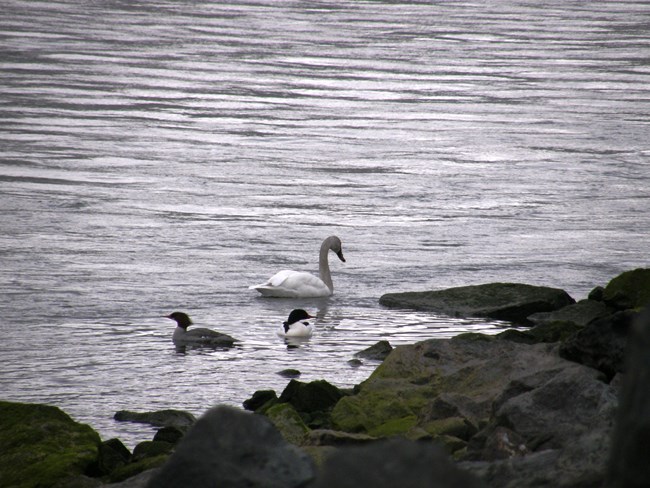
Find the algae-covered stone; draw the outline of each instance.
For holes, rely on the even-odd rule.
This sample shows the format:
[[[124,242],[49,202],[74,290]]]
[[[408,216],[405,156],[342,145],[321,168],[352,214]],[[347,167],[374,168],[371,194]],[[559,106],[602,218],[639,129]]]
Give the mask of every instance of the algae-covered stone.
[[[261,412],[267,409],[271,406],[277,403],[278,398],[276,392],[273,390],[259,390],[254,392],[252,397],[244,401],[243,404],[244,409],[257,412]]]
[[[77,423],[58,408],[46,405],[0,402],[0,486],[25,487],[50,486],[61,480],[82,474],[91,468],[96,462],[101,441],[99,435],[88,425]]]
[[[635,309],[639,310],[646,306],[650,305],[650,268],[639,268],[621,274],[610,281],[605,288],[603,292],[603,300],[609,305],[621,310],[628,309]]]
[[[267,410],[265,414],[282,434],[285,440],[294,444],[302,444],[309,430],[298,413],[292,405],[288,403],[278,403]]]
[[[146,471],[163,466],[169,458],[169,454],[162,454],[154,457],[145,457],[138,461],[130,463],[115,470],[110,474],[109,479],[112,483],[126,480]]]
[[[537,372],[552,374],[572,364],[550,353],[547,345],[529,345],[500,340],[480,341],[450,340],[429,340],[410,345],[398,346],[360,387],[357,395],[342,398],[332,410],[332,422],[337,429],[374,435],[389,435],[407,431],[413,427],[422,427],[431,421],[451,417],[461,417],[474,426],[482,425],[491,415],[493,404],[511,382],[516,382]]]
[[[595,320],[612,314],[614,310],[601,301],[591,300],[586,300],[581,300],[574,304],[569,305],[553,312],[541,312],[530,315],[527,319],[536,324],[541,325],[556,322],[571,322],[582,327]]]
[[[383,361],[391,352],[393,348],[387,340],[382,340],[363,350],[359,352],[355,353],[355,356],[373,360],[379,360]]]
[[[189,412],[180,410],[167,409],[163,410],[150,412],[136,412],[124,410],[116,412],[114,416],[114,420],[148,424],[160,427],[167,426],[173,426],[185,430],[196,422],[195,416]]]
[[[136,445],[133,451],[132,461],[136,462],[146,458],[151,458],[166,454],[170,454],[173,450],[174,445],[165,441],[143,441]]]
[[[395,308],[408,308],[436,312],[452,316],[463,317],[484,317],[520,323],[528,323],[527,316],[539,312],[548,312],[560,309],[575,302],[564,290],[554,288],[515,283],[490,283],[486,284],[460,287],[441,290],[418,292],[392,293],[383,295],[379,300],[382,305]]]
[[[293,405],[298,412],[305,412],[309,413],[326,410],[332,407],[343,395],[339,389],[324,380],[318,380],[307,383],[300,382],[292,379],[279,397],[279,402],[287,402]]]

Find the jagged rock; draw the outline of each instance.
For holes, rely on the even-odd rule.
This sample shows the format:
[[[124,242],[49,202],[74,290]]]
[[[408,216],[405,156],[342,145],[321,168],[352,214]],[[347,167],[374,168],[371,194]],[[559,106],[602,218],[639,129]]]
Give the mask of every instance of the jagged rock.
[[[144,441],[137,444],[134,449],[132,457],[133,462],[136,462],[146,458],[151,458],[163,455],[170,454],[175,446],[171,443],[164,441]]]
[[[650,381],[650,307],[636,319],[629,344],[628,370],[623,379],[620,404],[617,414],[608,469],[607,486],[613,488],[639,488],[647,485],[650,478],[650,464],[647,456],[650,443]]]
[[[98,466],[98,475],[106,475],[127,464],[131,459],[131,453],[119,439],[115,438],[101,443],[99,447]]]
[[[607,304],[620,310],[633,309],[640,310],[645,307],[650,305],[650,268],[640,268],[633,270],[624,272],[610,281],[605,288],[603,292],[603,299]]]
[[[199,419],[177,446],[175,452],[159,472],[154,475],[148,486],[158,488],[175,488],[189,486],[196,488],[207,488],[217,486],[239,486],[294,487],[304,486],[314,477],[314,468],[308,455],[295,446],[287,443],[279,432],[266,417],[223,406],[219,406],[209,411]]]
[[[193,425],[196,419],[191,413],[179,410],[168,409],[164,410],[151,412],[135,412],[123,410],[115,413],[114,419],[118,421],[124,421],[149,424],[155,426],[162,427],[173,426],[183,430]]]
[[[278,403],[269,408],[264,413],[280,432],[287,441],[297,445],[302,444],[309,430],[302,419],[299,414],[291,404],[287,403]]]
[[[537,325],[547,324],[555,322],[571,322],[582,327],[595,320],[611,315],[615,310],[604,303],[605,302],[586,299],[588,300],[582,300],[552,312],[542,312],[533,314],[528,317],[530,321]]]
[[[457,468],[442,449],[429,443],[420,443],[399,439],[360,446],[353,446],[340,448],[325,460],[321,475],[315,481],[312,488],[357,488],[362,487],[385,488],[403,487],[418,488],[458,488],[476,488],[484,486],[476,477]]]
[[[254,392],[252,397],[248,399],[243,402],[243,407],[247,410],[253,411],[257,412],[264,409],[263,407],[272,405],[276,403],[278,399],[276,392],[273,390],[259,390]]]
[[[393,349],[388,340],[382,340],[367,348],[361,351],[354,354],[354,356],[374,360],[379,360],[383,361]]]
[[[454,339],[450,340],[429,340],[410,345],[398,346],[360,387],[358,394],[342,398],[333,409],[332,420],[336,429],[352,432],[362,432],[376,436],[403,433],[415,426],[433,419],[428,409],[444,393],[443,399],[472,424],[478,425],[490,416],[493,402],[511,381],[541,371],[557,371],[573,364],[549,353],[549,346],[540,344],[532,346],[497,340],[481,341]],[[448,416],[459,416],[455,413]]]
[[[377,441],[377,438],[363,434],[350,433],[328,429],[316,429],[310,431],[307,435],[305,442],[306,445],[321,446],[337,446],[362,444]]]
[[[552,288],[513,283],[491,283],[487,284],[460,287],[434,291],[397,293],[384,294],[379,300],[382,305],[395,308],[405,308],[429,311],[460,317],[484,317],[509,321],[522,324],[529,324],[527,317],[533,313],[554,311],[576,302],[564,290]]]
[[[154,436],[153,441],[162,441],[167,442],[171,444],[175,444],[183,437],[184,433],[181,429],[173,426],[165,427],[158,430]]]
[[[296,380],[291,380],[280,395],[279,399],[279,403],[288,402],[299,412],[309,413],[327,410],[331,408],[343,395],[339,389],[324,380],[318,380],[307,383],[300,382]]]
[[[0,479],[0,486],[53,486],[59,481],[77,477],[92,469],[96,466],[101,439],[97,433],[87,425],[76,422],[60,409],[48,405],[17,403],[0,401]]]
[[[568,339],[560,347],[559,353],[562,357],[597,369],[606,375],[609,382],[616,373],[624,371],[624,358],[628,333],[636,313],[630,310],[616,313],[610,316],[593,321]]]

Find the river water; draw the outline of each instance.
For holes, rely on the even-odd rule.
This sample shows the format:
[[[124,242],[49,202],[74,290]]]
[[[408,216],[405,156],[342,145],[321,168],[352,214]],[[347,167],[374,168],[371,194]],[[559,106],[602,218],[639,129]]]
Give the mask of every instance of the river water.
[[[366,379],[377,363],[348,364],[354,353],[383,338],[395,345],[472,330],[498,332],[505,324],[383,309],[377,302],[382,293],[501,281],[514,281],[563,288],[578,300],[622,271],[649,265],[650,191],[650,6],[644,1],[577,2],[567,0],[478,2],[311,1],[173,2],[4,0],[0,22],[0,306],[2,335],[0,386],[3,400],[52,403],[97,429],[105,440],[116,435],[129,446],[152,437],[150,427],[112,421],[115,410],[185,409],[199,415],[217,402],[238,406],[258,388],[282,390],[288,380],[276,374],[287,367],[301,370],[303,382],[323,378],[344,388]],[[342,238],[346,264],[331,256],[335,295],[327,301],[264,299],[248,288],[283,268],[316,271],[320,241],[334,233]],[[171,342],[173,323],[163,317],[176,309],[188,312],[197,325],[218,329],[241,340],[235,349],[176,351]],[[288,347],[274,331],[296,305],[319,314],[313,338],[297,347]]]

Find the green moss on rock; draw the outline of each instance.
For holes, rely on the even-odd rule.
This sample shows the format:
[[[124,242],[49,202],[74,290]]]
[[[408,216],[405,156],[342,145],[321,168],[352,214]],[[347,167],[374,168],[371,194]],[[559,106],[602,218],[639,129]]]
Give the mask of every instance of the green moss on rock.
[[[609,305],[621,310],[628,309],[635,309],[639,310],[650,305],[650,268],[639,268],[621,274],[610,281],[605,288],[603,292],[603,300]]]
[[[63,479],[84,474],[97,461],[100,442],[100,436],[88,425],[77,423],[58,408],[46,405],[0,402],[0,479],[0,486],[25,487],[50,486]]]
[[[406,434],[417,425],[417,417],[414,415],[409,415],[407,416],[388,420],[382,424],[368,430],[369,435],[376,437],[389,437]]]
[[[290,403],[279,403],[268,409],[265,414],[282,434],[286,441],[299,445],[302,444],[310,429],[307,426],[303,421],[300,415]]]
[[[146,471],[163,465],[169,459],[169,454],[162,454],[157,456],[144,458],[139,461],[130,463],[117,469],[111,473],[109,479],[111,483],[120,482]]]

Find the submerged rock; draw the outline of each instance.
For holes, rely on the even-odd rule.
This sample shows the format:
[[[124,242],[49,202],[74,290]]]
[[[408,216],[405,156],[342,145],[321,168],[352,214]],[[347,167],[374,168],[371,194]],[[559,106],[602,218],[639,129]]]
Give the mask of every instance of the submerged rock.
[[[379,360],[383,361],[393,349],[390,343],[386,340],[382,340],[367,348],[361,351],[354,354],[355,357],[359,357],[367,359],[375,360]]]
[[[280,433],[264,416],[251,414],[225,406],[219,406],[209,411],[199,419],[177,446],[176,450],[169,460],[151,480],[148,486],[158,488],[174,488],[188,486],[196,488],[210,488],[216,486],[242,486],[291,487],[305,486],[314,476],[314,469],[310,458],[296,447],[286,442]]]
[[[167,427],[172,426],[181,429],[186,429],[193,425],[196,419],[192,413],[180,410],[167,409],[153,412],[136,412],[124,410],[115,412],[114,419],[118,421],[125,421],[139,423],[144,423],[159,427]]]
[[[491,283],[480,285],[466,286],[434,291],[395,293],[384,294],[379,300],[382,305],[395,308],[405,308],[435,312],[457,317],[483,317],[514,322],[521,324],[529,324],[527,317],[535,313],[554,311],[576,302],[565,291],[553,288],[513,283]]]
[[[77,477],[93,469],[96,465],[101,441],[99,435],[88,425],[77,423],[60,409],[48,405],[17,403],[0,401],[0,480],[0,486],[52,486],[58,482],[65,484],[64,480]]]

